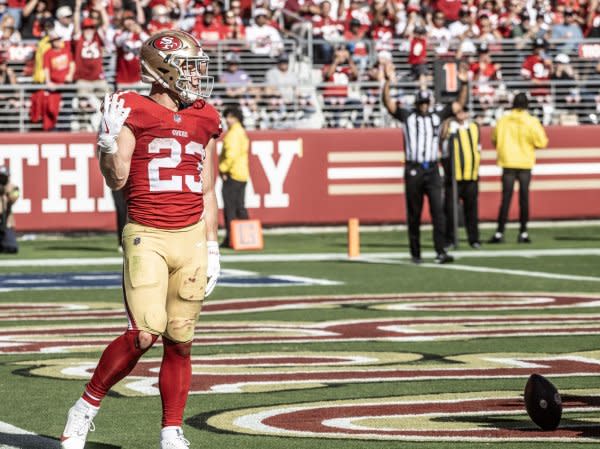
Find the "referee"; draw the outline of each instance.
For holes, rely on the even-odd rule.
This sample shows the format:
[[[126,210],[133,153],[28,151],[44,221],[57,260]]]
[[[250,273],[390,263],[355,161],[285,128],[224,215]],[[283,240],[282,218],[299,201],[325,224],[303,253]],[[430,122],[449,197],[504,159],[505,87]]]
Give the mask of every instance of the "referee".
[[[469,243],[472,248],[477,249],[481,247],[478,226],[478,181],[481,156],[480,129],[476,122],[469,120],[469,112],[464,108],[452,118],[444,122],[441,131],[441,138],[445,143],[442,158],[445,176],[445,196],[446,236],[446,246],[455,245],[457,238],[458,217],[457,212],[458,204],[462,199],[464,214],[464,220]]]
[[[420,245],[420,224],[424,195],[428,196],[433,226],[433,235],[434,245],[437,255],[434,262],[442,264],[451,262],[455,259],[445,251],[445,224],[442,197],[442,179],[439,172],[439,131],[442,121],[463,109],[467,99],[467,72],[460,69],[459,76],[461,84],[457,100],[448,105],[440,112],[431,112],[431,96],[428,91],[420,90],[416,93],[415,108],[411,110],[400,108],[390,96],[390,84],[395,81],[395,68],[391,62],[385,66],[385,81],[382,94],[382,101],[391,115],[402,123],[406,160],[404,177],[410,250],[413,263],[422,264]]]

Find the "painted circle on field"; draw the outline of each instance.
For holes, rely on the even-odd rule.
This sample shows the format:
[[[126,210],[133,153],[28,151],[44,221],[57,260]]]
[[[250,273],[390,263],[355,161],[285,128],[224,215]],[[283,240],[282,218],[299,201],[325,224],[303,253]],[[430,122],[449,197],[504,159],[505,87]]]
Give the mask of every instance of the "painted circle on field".
[[[325,438],[365,440],[498,442],[551,441],[597,443],[599,417],[598,396],[589,396],[589,402],[576,397],[565,404],[564,414],[568,416],[571,408],[580,418],[553,432],[542,431],[530,421],[525,412],[521,392],[507,392],[489,391],[485,392],[396,397],[279,405],[218,413],[206,420],[206,424],[216,430],[255,435],[306,438]]]

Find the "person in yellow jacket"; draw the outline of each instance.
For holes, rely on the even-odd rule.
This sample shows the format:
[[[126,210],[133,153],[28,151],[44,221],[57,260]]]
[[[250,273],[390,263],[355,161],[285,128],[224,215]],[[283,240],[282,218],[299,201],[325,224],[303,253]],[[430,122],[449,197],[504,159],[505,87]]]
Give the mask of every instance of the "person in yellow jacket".
[[[504,241],[504,233],[513,192],[515,180],[519,182],[520,229],[518,239],[519,243],[531,243],[527,228],[529,217],[529,187],[531,179],[531,173],[535,163],[535,150],[547,147],[548,139],[543,127],[538,119],[530,115],[528,111],[528,99],[526,93],[520,93],[515,96],[513,103],[513,109],[499,120],[493,132],[492,141],[497,151],[497,163],[503,169],[502,180],[502,200],[499,212],[496,232],[488,243],[500,243]]]
[[[223,113],[228,129],[224,137],[222,150],[219,159],[219,173],[223,182],[222,191],[223,198],[226,235],[221,247],[230,247],[230,231],[231,221],[235,219],[248,219],[248,213],[245,207],[245,193],[247,182],[249,178],[249,162],[248,158],[249,146],[249,140],[243,125],[243,116],[239,107],[229,107]]]

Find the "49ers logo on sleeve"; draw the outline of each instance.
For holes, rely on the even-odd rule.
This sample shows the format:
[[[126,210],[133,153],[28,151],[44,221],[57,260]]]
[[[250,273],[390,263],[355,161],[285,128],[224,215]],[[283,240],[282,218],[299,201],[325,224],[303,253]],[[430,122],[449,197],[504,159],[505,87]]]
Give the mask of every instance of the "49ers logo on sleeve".
[[[166,51],[171,51],[180,49],[183,45],[182,41],[178,38],[174,36],[163,36],[153,41],[153,46],[159,50]]]

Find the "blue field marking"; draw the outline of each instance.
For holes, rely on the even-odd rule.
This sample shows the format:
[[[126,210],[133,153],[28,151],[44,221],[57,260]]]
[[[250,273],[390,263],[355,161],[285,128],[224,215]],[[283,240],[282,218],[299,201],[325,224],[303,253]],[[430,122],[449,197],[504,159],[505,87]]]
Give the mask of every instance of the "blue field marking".
[[[0,278],[0,292],[26,290],[69,289],[121,288],[122,276],[120,272],[64,272],[61,273],[3,274]],[[292,286],[337,285],[341,283],[335,281],[288,275],[266,275],[244,270],[222,270],[218,285],[222,287],[273,287]]]

